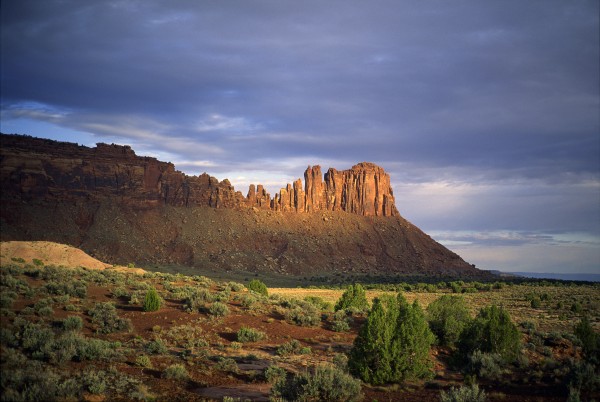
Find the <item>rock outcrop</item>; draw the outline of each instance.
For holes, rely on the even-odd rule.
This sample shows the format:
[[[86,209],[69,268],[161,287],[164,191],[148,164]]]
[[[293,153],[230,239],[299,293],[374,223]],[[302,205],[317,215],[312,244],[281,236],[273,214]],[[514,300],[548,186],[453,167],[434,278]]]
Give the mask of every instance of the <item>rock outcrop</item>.
[[[361,273],[391,275],[397,273],[481,277],[482,273],[438,243],[400,216],[396,208],[388,174],[381,167],[365,162],[341,171],[331,168],[323,175],[320,166],[309,166],[304,173],[304,181],[297,179],[271,197],[262,185],[251,185],[246,196],[236,190],[227,179],[220,181],[205,173],[198,176],[189,176],[175,169],[174,165],[149,157],[140,157],[128,146],[100,144],[93,148],[67,143],[16,135],[1,135],[0,160],[1,207],[0,214],[0,240],[45,240],[73,245],[95,257],[111,263],[172,264],[214,270],[265,271],[291,275]]]
[[[376,164],[363,162],[343,171],[330,168],[323,178],[320,166],[308,167],[304,174],[305,183],[298,179],[271,198],[262,185],[251,185],[246,197],[236,190],[227,179],[220,181],[205,173],[198,176],[189,176],[175,169],[174,164],[159,161],[154,158],[137,156],[129,146],[98,143],[95,149],[75,144],[15,135],[2,135],[0,182],[3,190],[3,197],[23,200],[36,199],[79,198],[98,199],[115,196],[123,203],[145,203],[151,205],[162,204],[176,206],[208,206],[216,208],[256,208],[287,212],[343,211],[365,216],[398,216],[388,174]]]

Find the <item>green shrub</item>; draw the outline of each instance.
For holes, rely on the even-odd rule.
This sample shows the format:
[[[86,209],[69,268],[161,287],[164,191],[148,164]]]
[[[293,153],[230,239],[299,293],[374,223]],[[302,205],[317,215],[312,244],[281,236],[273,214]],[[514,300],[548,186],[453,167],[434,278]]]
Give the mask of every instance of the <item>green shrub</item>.
[[[339,310],[333,314],[333,321],[331,327],[332,330],[336,332],[346,332],[350,330],[350,324],[353,318],[347,314],[346,310]]]
[[[464,385],[459,388],[452,387],[448,392],[442,391],[440,394],[440,402],[485,402],[487,398],[484,390],[480,390],[478,385],[475,383],[470,385]]]
[[[144,311],[149,312],[157,311],[160,309],[162,302],[161,298],[155,288],[151,288],[146,294],[144,299],[143,308]]]
[[[541,299],[539,296],[535,296],[531,298],[530,302],[531,308],[537,309],[541,307]]]
[[[431,373],[430,369],[432,365],[429,355],[430,347],[434,340],[434,336],[430,330],[424,315],[417,301],[410,306],[400,293],[397,298],[387,296],[375,299],[366,321],[361,328],[350,353],[348,365],[351,373],[360,377],[363,381],[373,384],[380,384],[402,381],[406,379],[428,377]]]
[[[147,353],[154,354],[164,354],[168,352],[168,349],[164,342],[161,338],[157,338],[147,343],[145,349]]]
[[[294,339],[290,341],[282,344],[276,349],[276,354],[282,356],[286,356],[294,354],[299,354],[302,349],[302,345],[298,340]]]
[[[162,374],[164,378],[180,380],[186,380],[189,378],[189,374],[186,369],[184,365],[180,364],[173,364],[168,367],[164,370]]]
[[[33,258],[32,261],[33,262],[35,266],[41,267],[44,266],[44,262],[42,260],[35,258]]]
[[[574,328],[574,333],[581,343],[586,359],[593,361],[596,364],[600,363],[600,335],[594,331],[588,318],[585,315]]]
[[[571,309],[572,312],[579,314],[583,312],[583,308],[580,302],[576,302],[572,304]]]
[[[364,288],[359,284],[349,285],[336,304],[334,309],[337,311],[345,309],[353,309],[357,311],[367,311],[369,307]]]
[[[348,360],[349,360],[347,355],[343,353],[336,353],[333,358],[332,363],[337,367],[346,372],[348,372]]]
[[[41,362],[29,360],[20,352],[14,349],[2,347],[1,401],[36,401],[59,400],[75,400],[77,395],[77,391],[72,382],[61,378],[55,371]]]
[[[69,278],[66,278],[62,280],[49,280],[44,287],[49,294],[54,295],[68,295],[74,297],[81,298],[85,298],[87,295],[87,285],[85,282],[78,280],[73,280]]]
[[[309,303],[305,303],[304,305],[298,305],[290,309],[286,310],[284,314],[286,321],[299,326],[308,327],[316,326],[320,325],[321,321],[321,312],[313,305]]]
[[[33,358],[39,360],[43,360],[47,359],[52,351],[54,344],[54,332],[46,326],[30,322],[24,320],[24,323],[17,323],[20,334],[21,345],[25,351],[30,352]]]
[[[242,283],[234,282],[228,282],[227,284],[227,288],[234,292],[242,292],[245,287]]]
[[[451,282],[450,285],[451,289],[453,293],[462,293],[462,288],[463,290],[462,284],[461,284],[457,282]]]
[[[341,370],[329,364],[316,366],[311,372],[302,372],[294,375],[288,378],[280,378],[276,381],[271,390],[272,396],[276,397],[280,397],[286,400],[311,401],[357,401],[362,400],[361,387],[360,381]]]
[[[261,281],[257,279],[252,279],[246,286],[247,289],[263,295],[268,297],[268,289],[266,285]]]
[[[333,307],[332,303],[326,301],[322,298],[317,296],[306,296],[303,300],[312,304],[318,309],[321,311],[333,311]]]
[[[489,353],[484,353],[478,350],[476,350],[469,358],[468,364],[466,369],[466,373],[477,376],[479,378],[489,380],[498,380],[503,373],[503,359],[499,354]]]
[[[219,361],[215,364],[215,369],[226,372],[238,373],[239,372],[239,368],[237,365],[236,361],[232,358],[228,358],[220,357]]]
[[[571,363],[570,369],[566,379],[566,383],[570,389],[574,390],[579,394],[582,392],[592,392],[600,388],[600,376],[597,375],[597,368],[591,363],[583,361],[576,361]]]
[[[504,359],[508,361],[514,361],[519,357],[521,343],[519,331],[510,318],[508,312],[501,307],[493,305],[481,309],[478,315],[465,329],[460,336],[458,347],[461,359],[465,359],[478,349],[482,352],[499,354]]]
[[[209,312],[211,315],[220,317],[225,316],[229,314],[229,309],[226,304],[225,304],[221,302],[215,302],[209,307]]]
[[[140,355],[136,357],[135,364],[140,367],[148,368],[152,368],[152,363],[150,357],[146,355]]]
[[[83,327],[83,320],[78,316],[69,316],[62,321],[62,326],[65,331],[80,331]]]
[[[188,294],[184,300],[184,309],[189,312],[195,312],[200,310],[204,308],[205,304],[213,301],[214,297],[208,289],[200,288],[188,288],[186,292]]]
[[[126,297],[129,296],[129,293],[127,289],[123,286],[117,286],[119,287],[115,287],[111,292],[111,297],[116,298]]]
[[[285,381],[286,376],[286,372],[283,368],[276,366],[268,366],[264,371],[264,376],[267,382],[271,384],[277,383],[277,382],[282,380]]]
[[[15,292],[5,291],[4,288],[0,294],[0,308],[4,308],[11,309],[14,302],[14,301],[17,297],[17,295]]]
[[[97,332],[106,334],[109,333],[125,331],[130,331],[132,327],[131,322],[127,319],[120,318],[117,313],[115,305],[110,302],[106,302],[102,303],[96,303],[94,307],[87,312],[91,317],[93,322],[97,327]]]
[[[252,342],[256,342],[262,340],[267,336],[264,332],[251,328],[245,327],[241,327],[237,333],[237,340],[242,343]]]
[[[454,345],[459,338],[460,334],[471,319],[465,302],[463,298],[459,296],[444,295],[430,304],[427,309],[427,314],[430,327],[432,331],[437,337],[441,345],[450,346]]]

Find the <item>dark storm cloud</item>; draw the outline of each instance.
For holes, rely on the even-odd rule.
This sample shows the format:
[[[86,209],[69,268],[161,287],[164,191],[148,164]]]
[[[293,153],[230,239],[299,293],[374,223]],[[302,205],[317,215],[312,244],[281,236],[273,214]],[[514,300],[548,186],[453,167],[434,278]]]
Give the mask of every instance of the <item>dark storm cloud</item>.
[[[434,1],[430,2],[288,1],[45,1],[21,0],[2,3],[2,127],[27,127],[27,122],[43,122],[79,132],[93,140],[129,143],[140,153],[163,156],[193,172],[206,170],[217,176],[247,172],[254,179],[275,170],[285,178],[300,176],[306,165],[319,163],[345,169],[360,161],[373,161],[387,168],[394,181],[399,208],[437,229],[512,226],[517,230],[565,228],[600,233],[599,225],[589,218],[598,216],[600,155],[598,1]],[[457,207],[472,211],[470,217],[444,206],[436,194],[438,183],[445,183]],[[420,197],[431,197],[430,209]]]

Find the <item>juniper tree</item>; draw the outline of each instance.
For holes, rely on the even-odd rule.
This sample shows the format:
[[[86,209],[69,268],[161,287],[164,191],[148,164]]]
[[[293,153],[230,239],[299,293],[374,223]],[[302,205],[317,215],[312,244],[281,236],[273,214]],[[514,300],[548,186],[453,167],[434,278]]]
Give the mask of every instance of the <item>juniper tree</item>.
[[[157,291],[153,288],[146,293],[144,300],[143,306],[143,310],[147,312],[153,311],[157,311],[160,309],[161,303],[161,299]]]
[[[444,295],[432,302],[427,308],[427,312],[429,324],[432,331],[437,337],[441,345],[450,346],[454,345],[465,327],[471,319],[465,302],[463,298],[459,296]]]
[[[335,311],[346,309],[354,309],[360,311],[364,311],[368,309],[368,302],[366,298],[366,293],[363,287],[359,283],[354,285],[349,285],[342,295],[338,301],[335,306]]]
[[[373,384],[379,384],[402,381],[406,379],[426,377],[430,374],[431,362],[429,356],[430,347],[434,340],[434,336],[430,330],[422,310],[416,301],[410,306],[400,293],[397,298],[388,296],[375,299],[366,321],[355,340],[348,364],[351,373],[360,377],[363,381]]]
[[[247,289],[263,295],[268,297],[268,289],[266,285],[261,281],[257,279],[252,279],[246,286]]]
[[[459,344],[459,349],[461,357],[465,358],[476,350],[488,353],[498,353],[505,361],[515,361],[520,352],[520,335],[517,328],[510,318],[508,312],[501,307],[493,305],[481,309],[476,318],[470,323],[460,335]]]

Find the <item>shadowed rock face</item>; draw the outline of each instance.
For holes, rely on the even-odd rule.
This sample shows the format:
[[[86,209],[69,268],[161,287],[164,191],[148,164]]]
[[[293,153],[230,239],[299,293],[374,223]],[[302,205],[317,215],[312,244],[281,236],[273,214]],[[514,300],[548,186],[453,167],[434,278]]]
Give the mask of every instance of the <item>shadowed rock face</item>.
[[[300,178],[282,189],[272,198],[261,185],[251,185],[245,197],[226,180],[219,181],[205,173],[198,176],[189,176],[175,169],[174,165],[149,157],[140,157],[128,146],[99,144],[94,148],[24,136],[2,134],[0,151],[0,175],[2,208],[0,214],[1,240],[47,240],[71,244],[106,262],[171,263],[215,269],[240,269],[297,274],[320,272],[415,273],[480,276],[481,272],[438,243],[400,216],[396,208],[388,174],[380,166],[364,162],[342,171],[331,168],[323,175],[320,166],[308,167],[304,174],[304,184]]]

